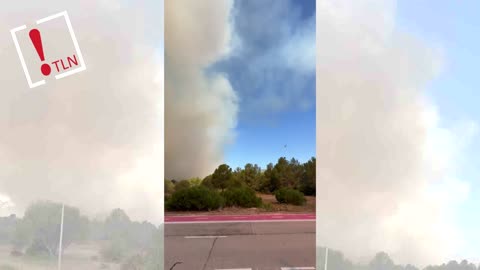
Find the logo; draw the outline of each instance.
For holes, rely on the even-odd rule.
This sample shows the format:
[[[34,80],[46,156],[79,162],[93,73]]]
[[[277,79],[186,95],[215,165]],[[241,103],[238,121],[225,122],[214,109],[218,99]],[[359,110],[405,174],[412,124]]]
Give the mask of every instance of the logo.
[[[23,25],[10,30],[27,82],[30,88],[34,88],[46,84],[46,80],[53,77],[57,80],[73,75],[87,69],[68,15],[67,10],[56,14],[36,21],[34,25],[27,30],[27,25]]]

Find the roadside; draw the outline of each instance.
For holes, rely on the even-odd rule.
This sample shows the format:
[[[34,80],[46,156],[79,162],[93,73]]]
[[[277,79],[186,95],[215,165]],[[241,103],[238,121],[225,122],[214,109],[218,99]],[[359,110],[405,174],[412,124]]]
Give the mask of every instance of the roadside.
[[[266,207],[251,208],[231,207],[226,207],[221,209],[209,211],[165,211],[165,216],[188,215],[252,215],[266,213],[315,213],[316,201],[314,196],[305,196],[306,202],[304,205],[297,206],[299,205],[284,204],[278,203],[274,195],[269,194],[257,193],[258,197],[262,198],[263,204],[269,205]]]

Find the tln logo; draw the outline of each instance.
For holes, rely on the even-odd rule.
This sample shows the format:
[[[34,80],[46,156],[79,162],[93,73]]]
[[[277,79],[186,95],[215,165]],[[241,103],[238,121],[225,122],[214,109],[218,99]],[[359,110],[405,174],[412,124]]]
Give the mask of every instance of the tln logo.
[[[52,75],[58,80],[77,73],[86,70],[86,66],[75,35],[67,12],[66,11],[41,19],[35,22],[35,26],[30,28],[27,32],[27,26],[23,25],[10,30],[27,82],[30,88],[34,88],[46,83],[46,79]],[[31,42],[19,42],[19,40],[24,41],[29,39]],[[60,50],[58,44],[62,45]],[[28,34],[28,38],[24,37]],[[55,50],[50,49],[55,47]]]

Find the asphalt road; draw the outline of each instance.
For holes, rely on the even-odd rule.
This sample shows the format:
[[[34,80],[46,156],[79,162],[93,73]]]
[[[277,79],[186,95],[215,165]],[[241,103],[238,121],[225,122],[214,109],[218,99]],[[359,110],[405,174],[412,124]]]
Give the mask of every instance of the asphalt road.
[[[191,223],[185,222],[165,223],[165,269],[170,270],[175,263],[179,263],[174,266],[173,270],[217,270],[221,269],[256,270],[313,270],[315,265],[315,220],[299,220],[287,219],[283,221],[277,219],[273,222],[262,220],[253,220],[242,222],[237,220],[230,222],[223,220],[217,223],[212,221],[203,223],[195,222]]]

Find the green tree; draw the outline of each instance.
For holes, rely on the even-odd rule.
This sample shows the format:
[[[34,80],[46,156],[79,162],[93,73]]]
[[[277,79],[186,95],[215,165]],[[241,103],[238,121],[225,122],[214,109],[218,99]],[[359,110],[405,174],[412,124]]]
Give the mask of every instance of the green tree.
[[[132,255],[132,252],[136,250],[145,250],[151,248],[157,228],[152,224],[146,221],[142,222],[131,221],[127,214],[121,209],[114,209],[110,214],[105,221],[104,226],[105,235],[106,235],[107,244],[102,248],[101,253],[105,259],[118,262],[124,260],[127,256]]]
[[[164,193],[168,195],[173,193],[175,190],[175,185],[171,180],[165,179],[164,182]]]
[[[209,175],[205,177],[202,181],[201,185],[202,185],[208,188],[214,188],[212,181],[212,175]]]
[[[280,157],[274,167],[270,175],[270,192],[272,192],[281,188],[282,187],[287,187],[288,179],[290,176],[290,170],[289,161],[284,157]]]
[[[249,187],[255,190],[259,191],[261,188],[262,175],[262,171],[260,167],[256,164],[254,165],[248,162],[240,172],[239,175],[240,180],[244,183]]]
[[[225,164],[221,164],[214,172],[212,175],[212,183],[214,187],[223,190],[228,187],[228,185],[232,179],[233,175],[232,170],[229,166]]]
[[[28,207],[22,220],[18,226],[15,234],[17,247],[29,246],[27,252],[34,255],[44,253],[55,257],[58,253],[58,249],[61,220],[61,212],[62,204],[46,201],[41,201],[33,204]],[[76,208],[65,205],[64,217],[63,240],[62,246],[64,250],[74,241],[85,239],[88,231],[89,223],[87,218],[80,215],[80,211]]]
[[[300,189],[301,185],[301,180],[304,174],[304,166],[297,160],[293,158],[292,158],[288,164],[287,177],[286,175],[285,184],[284,182],[282,186],[296,189]]]
[[[300,190],[306,195],[315,195],[316,193],[316,158],[312,157],[310,160],[303,164],[303,174],[301,180],[300,186]]]
[[[13,214],[7,217],[0,217],[0,244],[7,244],[12,242],[16,226],[17,226],[18,221],[17,217]]]
[[[106,238],[108,241],[101,251],[102,256],[106,259],[113,261],[118,262],[124,258],[130,251],[130,240],[133,236],[131,234],[130,228],[132,223],[130,219],[126,213],[121,209],[114,209],[106,219],[104,225],[104,230]]]
[[[263,180],[261,186],[261,191],[266,192],[272,192],[277,189],[280,185],[279,186],[278,178],[274,175],[274,171],[273,169],[274,167],[272,163],[268,163],[266,170],[263,173]]]
[[[174,190],[177,191],[184,189],[190,188],[191,187],[191,183],[187,180],[181,180],[183,181],[178,181],[175,185],[175,186]]]
[[[173,193],[175,190],[175,185],[171,180],[165,179],[164,184],[164,189],[165,195],[169,195]]]
[[[378,252],[369,264],[369,269],[372,270],[392,270],[396,268],[394,263],[392,259],[389,257],[387,253],[383,252]]]
[[[116,208],[118,209],[114,209],[106,219],[104,224],[106,233],[107,239],[112,239],[118,236],[124,236],[129,233],[128,232],[131,224],[131,221],[127,214],[121,209]]]
[[[238,167],[232,172],[232,176],[230,180],[228,181],[227,186],[229,188],[239,188],[245,186],[244,173],[243,169],[239,167]]]
[[[196,177],[194,178],[192,178],[188,180],[189,183],[191,187],[196,186],[197,186],[201,185],[202,181],[200,178]]]

